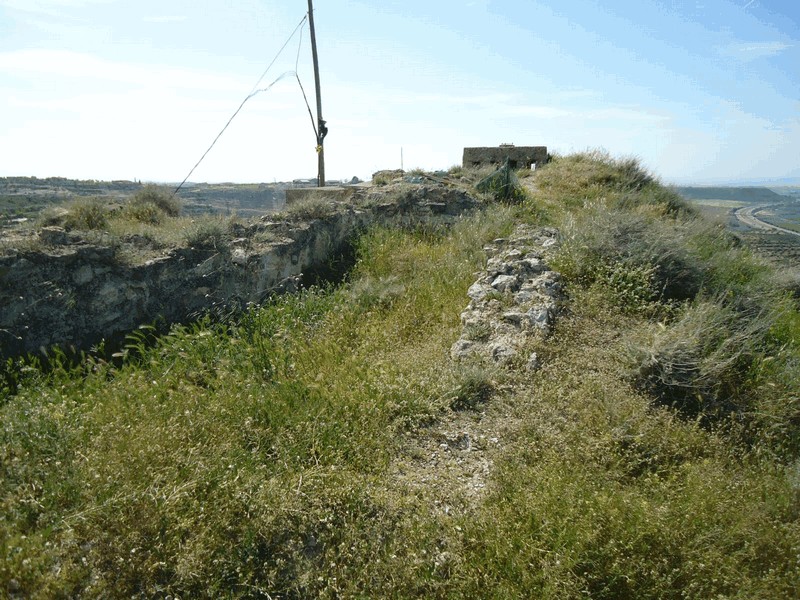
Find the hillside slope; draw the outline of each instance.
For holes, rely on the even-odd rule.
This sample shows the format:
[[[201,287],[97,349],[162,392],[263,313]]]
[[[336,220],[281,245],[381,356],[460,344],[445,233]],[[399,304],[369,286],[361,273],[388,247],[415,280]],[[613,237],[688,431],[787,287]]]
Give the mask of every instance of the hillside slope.
[[[761,204],[773,202],[784,202],[790,199],[790,198],[765,187],[705,186],[699,187],[689,186],[675,187],[676,192],[687,199],[704,200],[733,200],[745,203]]]
[[[0,589],[9,597],[438,598],[796,598],[800,593],[800,313],[785,280],[719,227],[709,224],[633,162],[595,153],[561,157],[522,180],[524,200],[511,206],[486,199],[485,210],[448,228],[372,228],[358,240],[356,266],[343,285],[285,296],[222,322],[205,320],[150,341],[145,331],[129,339],[122,366],[89,357],[77,367],[54,357],[47,373],[25,360],[5,364],[0,449],[1,548]],[[460,321],[477,274],[492,270],[483,246],[507,243],[518,226],[556,228],[559,242],[540,259],[560,275],[565,295],[550,330],[526,337],[518,358],[499,364],[489,357],[453,360],[450,350],[458,338],[481,340],[493,330]],[[513,290],[497,287],[488,298],[501,315],[513,304]],[[450,178],[474,182],[478,175],[454,170]]]

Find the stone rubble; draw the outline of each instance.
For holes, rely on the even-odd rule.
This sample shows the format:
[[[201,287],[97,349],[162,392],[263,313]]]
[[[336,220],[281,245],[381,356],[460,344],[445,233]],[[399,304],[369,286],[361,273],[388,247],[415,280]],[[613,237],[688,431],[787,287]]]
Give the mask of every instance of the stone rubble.
[[[488,256],[486,268],[467,291],[470,301],[461,318],[463,328],[461,337],[451,347],[451,357],[455,360],[484,359],[503,366],[521,362],[529,370],[537,370],[541,364],[535,352],[526,351],[533,339],[549,336],[563,296],[560,274],[550,269],[546,262],[547,255],[557,244],[558,231],[551,228],[537,228],[527,225],[519,225],[508,239],[497,239],[485,248]]]

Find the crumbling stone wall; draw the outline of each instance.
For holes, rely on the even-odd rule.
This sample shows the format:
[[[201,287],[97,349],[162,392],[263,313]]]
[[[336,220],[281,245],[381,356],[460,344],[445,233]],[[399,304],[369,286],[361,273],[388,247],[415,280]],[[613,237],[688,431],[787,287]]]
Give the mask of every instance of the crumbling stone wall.
[[[336,208],[327,218],[302,221],[271,215],[239,227],[230,240],[216,248],[174,248],[163,255],[137,265],[120,260],[114,249],[88,243],[55,227],[40,232],[41,251],[9,251],[0,258],[0,358],[45,349],[55,345],[82,350],[156,320],[172,323],[185,321],[205,311],[262,302],[271,294],[294,289],[302,282],[303,274],[321,267],[359,231],[373,224],[447,223],[479,207],[479,203],[462,191],[437,185],[402,185],[362,190],[359,197],[335,204]]]
[[[508,239],[498,239],[484,249],[489,256],[485,269],[467,292],[470,302],[461,317],[463,327],[462,334],[451,348],[451,357],[455,360],[483,359],[501,365],[519,363],[531,370],[539,369],[539,357],[530,348],[533,341],[549,335],[563,299],[561,276],[548,266],[548,258],[558,243],[558,231],[551,228],[537,229],[527,225],[519,225]]]

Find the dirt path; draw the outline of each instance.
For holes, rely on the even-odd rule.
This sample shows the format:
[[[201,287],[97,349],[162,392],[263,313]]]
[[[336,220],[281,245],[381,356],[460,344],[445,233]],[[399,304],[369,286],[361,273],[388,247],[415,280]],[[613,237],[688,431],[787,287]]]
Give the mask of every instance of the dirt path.
[[[546,263],[557,242],[556,230],[519,225],[509,239],[497,239],[485,248],[489,256],[485,269],[466,293],[469,303],[462,315],[463,334],[451,349],[452,360],[464,362],[466,368],[474,368],[484,378],[486,397],[468,401],[466,406],[455,405],[432,426],[409,433],[401,444],[402,451],[391,467],[397,488],[427,504],[436,516],[459,516],[470,513],[478,507],[490,482],[496,459],[513,440],[521,419],[509,398],[519,393],[521,389],[501,383],[507,379],[505,369],[534,371],[542,367],[533,348],[549,335],[562,298],[560,275],[549,269]]]
[[[484,495],[493,470],[495,459],[503,450],[505,443],[515,428],[516,420],[510,408],[502,402],[490,401],[490,405],[479,411],[452,412],[444,416],[433,426],[409,435],[402,445],[402,451],[392,466],[392,474],[398,489],[403,491],[406,497],[412,496],[428,503],[431,513],[440,516],[461,516],[469,513],[478,506]]]

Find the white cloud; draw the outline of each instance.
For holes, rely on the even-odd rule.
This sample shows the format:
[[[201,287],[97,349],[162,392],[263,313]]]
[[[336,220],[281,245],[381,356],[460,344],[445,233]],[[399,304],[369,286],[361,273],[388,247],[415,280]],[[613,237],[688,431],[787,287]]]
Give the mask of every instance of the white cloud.
[[[556,107],[540,105],[528,105],[523,104],[519,105],[508,105],[495,107],[498,112],[511,117],[531,117],[541,119],[545,119],[566,118],[573,114],[572,111]]]
[[[738,58],[742,60],[752,60],[775,56],[789,49],[794,47],[794,44],[778,41],[767,41],[765,42],[743,42],[732,45],[724,49],[724,53]]]
[[[223,73],[168,66],[154,66],[106,60],[84,53],[42,50],[27,50],[0,53],[0,136],[5,141],[0,150],[0,166],[5,174],[61,175],[86,178],[144,178],[173,181],[181,179],[218,133],[251,88],[253,81]],[[308,175],[305,168],[294,165],[310,146],[309,173],[315,163],[312,138],[311,127],[296,85],[289,77],[266,93],[257,95],[248,102],[193,177],[199,180],[267,180]]]
[[[163,16],[147,16],[143,18],[143,21],[151,23],[164,24],[169,23],[173,23],[186,21],[188,17],[184,15],[165,15]]]
[[[90,54],[60,50],[28,49],[0,53],[0,72],[31,80],[46,76],[61,79],[82,79],[137,85],[146,85],[196,89],[247,91],[247,82],[223,74],[165,66],[156,66],[112,61],[98,58]]]
[[[16,11],[56,17],[61,15],[64,9],[79,8],[97,4],[109,4],[114,0],[0,0],[0,6]]]

